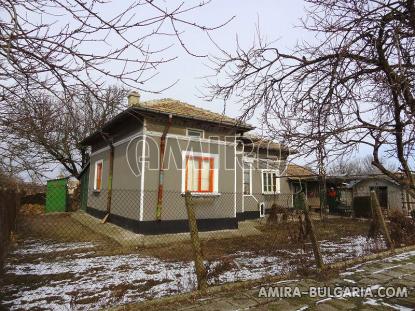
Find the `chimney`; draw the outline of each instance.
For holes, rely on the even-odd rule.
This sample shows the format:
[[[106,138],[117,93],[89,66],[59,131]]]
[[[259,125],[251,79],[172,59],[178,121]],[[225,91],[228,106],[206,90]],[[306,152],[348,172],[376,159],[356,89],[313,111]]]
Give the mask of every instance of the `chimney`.
[[[140,94],[136,91],[133,90],[129,92],[127,96],[128,100],[128,105],[129,107],[138,106],[140,105]]]

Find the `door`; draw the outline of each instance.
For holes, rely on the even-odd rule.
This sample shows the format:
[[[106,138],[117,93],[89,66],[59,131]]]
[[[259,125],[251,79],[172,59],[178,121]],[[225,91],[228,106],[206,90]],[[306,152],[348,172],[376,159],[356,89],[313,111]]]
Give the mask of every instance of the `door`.
[[[370,187],[371,192],[373,190],[374,190],[377,196],[381,208],[387,209],[388,207],[388,191],[386,186],[376,186],[374,187]]]
[[[259,205],[259,210],[260,216],[261,218],[265,217],[265,204],[264,202],[260,202]]]

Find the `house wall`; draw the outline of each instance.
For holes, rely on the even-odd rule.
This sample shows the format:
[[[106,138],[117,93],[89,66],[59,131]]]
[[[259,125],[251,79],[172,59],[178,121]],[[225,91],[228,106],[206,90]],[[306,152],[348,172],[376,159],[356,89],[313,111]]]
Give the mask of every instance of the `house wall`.
[[[403,207],[405,211],[409,213],[411,210],[415,210],[415,198],[412,197],[408,192],[404,190],[403,193]]]
[[[134,133],[130,133],[131,139],[122,142],[127,136],[118,136],[119,139],[114,143],[114,161],[112,185],[111,217],[120,222],[126,222],[128,226],[133,226],[132,222],[129,225],[129,220],[139,220],[140,210],[141,177],[140,173],[141,167],[140,161],[135,160],[142,155],[142,140],[141,131],[135,131]],[[102,146],[101,150],[96,148],[94,153],[93,151],[90,156],[90,165],[88,187],[88,199],[87,204],[90,213],[102,218],[106,214],[108,190],[109,162],[109,158],[110,152],[108,147]],[[102,182],[101,192],[94,191],[95,167],[95,163],[103,159]]]
[[[224,219],[235,218],[235,199],[238,195],[241,199],[241,187],[235,195],[235,172],[234,168],[235,156],[234,146],[230,144],[218,144],[214,142],[202,142],[195,140],[189,140],[185,138],[178,138],[174,136],[168,136],[166,143],[164,182],[163,204],[162,211],[162,220],[182,220],[187,219],[187,215],[184,198],[182,195],[183,171],[182,151],[190,150],[197,152],[213,154],[217,154],[219,159],[218,168],[218,196],[214,196],[194,199],[195,205],[195,211],[197,219]],[[148,146],[149,155],[145,173],[144,211],[143,216],[143,221],[155,221],[158,189],[158,183],[159,175],[158,164],[159,158],[155,155],[159,154],[160,135],[149,134],[149,142]],[[241,180],[241,174],[239,171],[236,175],[237,179]]]
[[[176,118],[172,118],[172,123],[168,131],[172,135],[178,135],[187,136],[187,128],[204,130],[204,139],[207,139],[216,137],[220,140],[225,140],[225,136],[235,136],[236,132],[234,128],[221,127],[217,125],[213,126],[203,122],[197,122],[189,120],[185,120]],[[161,133],[164,131],[167,121],[167,117],[160,119],[146,119],[146,127],[148,131],[158,132]]]
[[[187,215],[182,187],[184,170],[182,151],[187,150],[218,155],[219,161],[217,174],[219,195],[205,197],[193,198],[196,216],[201,231],[206,230],[229,228],[237,228],[237,217],[246,212],[249,216],[259,217],[258,202],[266,202],[266,208],[270,208],[274,201],[274,195],[263,195],[261,183],[261,166],[252,170],[252,196],[243,196],[243,188],[242,153],[238,149],[235,153],[235,145],[232,136],[236,134],[234,129],[229,129],[175,120],[168,132],[166,146],[162,214],[162,221],[156,220],[159,173],[159,148],[161,135],[165,127],[165,121],[146,119],[144,130],[146,137],[145,149],[144,180],[141,179],[141,159],[143,146],[141,138],[143,127],[128,126],[130,132],[123,130],[115,137],[113,191],[111,210],[111,222],[131,228],[134,232],[151,233],[178,232],[187,230]],[[92,147],[88,202],[89,212],[102,218],[105,214],[107,198],[109,161],[109,148],[100,141]],[[280,179],[280,193],[275,196],[276,203],[285,206],[292,206],[292,197],[288,195],[291,191],[287,179]],[[102,192],[93,192],[95,169],[95,163],[99,160],[103,160]],[[201,140],[186,137],[186,128],[204,128],[206,137]],[[206,139],[212,136],[219,137],[219,142]],[[260,158],[267,158],[267,153],[258,153]],[[143,192],[140,187],[143,181]],[[127,138],[137,136],[132,140]]]
[[[285,207],[293,207],[292,196],[292,192],[287,178],[278,178],[276,182],[279,182],[279,193],[273,194],[262,194],[262,170],[276,168],[285,166],[284,164],[278,165],[278,159],[268,165],[256,158],[252,164],[252,194],[243,195],[243,211],[244,215],[239,216],[240,219],[247,219],[259,217],[259,204],[263,202],[265,203],[265,208],[268,209],[275,203]],[[261,159],[265,159],[265,154],[259,154]]]
[[[353,197],[366,196],[370,196],[370,187],[383,186],[387,186],[388,205],[388,209],[399,208],[397,209],[402,209],[402,194],[401,190],[398,186],[393,183],[386,180],[378,179],[372,179],[368,180],[364,180],[355,185],[353,189]]]

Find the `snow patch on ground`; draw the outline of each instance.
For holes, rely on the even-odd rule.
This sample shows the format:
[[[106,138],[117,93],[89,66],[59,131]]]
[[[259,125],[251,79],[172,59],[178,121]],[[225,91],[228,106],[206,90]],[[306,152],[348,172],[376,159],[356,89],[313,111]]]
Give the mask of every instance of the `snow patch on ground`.
[[[46,241],[28,240],[11,254],[13,258],[18,259],[27,256],[39,255],[35,261],[19,260],[5,266],[8,277],[24,278],[36,276],[41,279],[29,285],[23,283],[5,286],[2,291],[6,294],[3,303],[12,310],[21,309],[44,308],[54,310],[68,309],[87,310],[140,301],[194,290],[196,286],[196,279],[193,262],[177,261],[165,261],[152,257],[146,257],[134,254],[107,256],[98,256],[92,251],[94,244],[89,242],[69,243],[55,243]],[[209,270],[213,272],[210,283],[220,283],[257,279],[271,275],[280,275],[294,270],[293,259],[300,258],[302,262],[313,262],[311,249],[305,252],[301,249],[295,250],[280,250],[272,255],[249,252],[238,252],[225,258],[232,264],[220,270],[223,261],[208,262]],[[366,255],[371,252],[370,242],[363,236],[342,239],[338,242],[321,241],[321,249],[325,263]],[[51,260],[51,254],[64,251],[75,252],[66,257],[62,255]],[[215,275],[215,267],[219,271]],[[49,256],[42,257],[45,253]]]
[[[67,251],[79,251],[87,249],[91,249],[95,247],[95,244],[91,242],[63,243],[57,243],[45,241],[35,240],[26,240],[24,244],[20,247],[15,250],[10,254],[15,255],[29,255],[44,254],[60,252]]]

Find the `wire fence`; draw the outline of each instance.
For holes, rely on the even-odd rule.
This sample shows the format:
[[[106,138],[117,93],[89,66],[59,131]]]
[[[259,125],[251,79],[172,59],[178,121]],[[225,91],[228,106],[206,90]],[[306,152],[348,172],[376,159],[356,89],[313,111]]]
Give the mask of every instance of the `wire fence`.
[[[67,197],[55,188],[44,196],[31,194],[31,198],[24,197],[18,211],[16,230],[16,244],[11,250],[6,260],[4,277],[2,281],[2,305],[7,308],[16,309],[44,308],[49,309],[94,309],[113,306],[187,292],[200,288],[232,282],[258,279],[285,274],[289,272],[304,275],[321,268],[316,260],[316,244],[321,258],[321,265],[354,258],[385,250],[387,245],[379,227],[375,228],[373,238],[367,239],[373,221],[352,218],[352,214],[345,216],[310,211],[307,207],[307,198],[288,193],[284,194],[201,193],[193,194],[164,190],[161,197],[159,191],[122,190],[118,189],[108,190],[66,193]],[[388,224],[392,239],[396,244],[410,244],[415,241],[415,237],[403,237],[397,242],[392,225]],[[413,220],[402,215],[408,222],[407,226],[415,226]],[[161,214],[160,220],[155,216]]]

